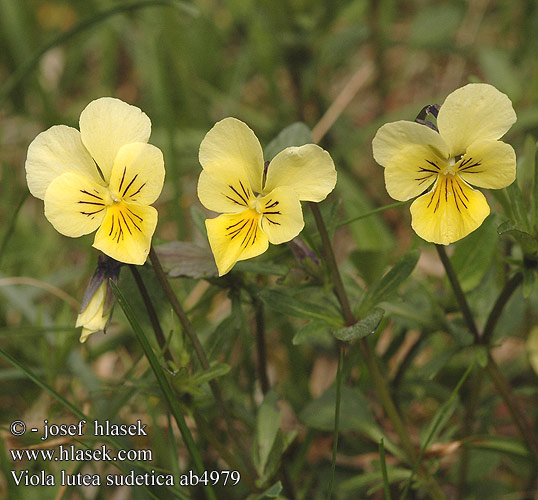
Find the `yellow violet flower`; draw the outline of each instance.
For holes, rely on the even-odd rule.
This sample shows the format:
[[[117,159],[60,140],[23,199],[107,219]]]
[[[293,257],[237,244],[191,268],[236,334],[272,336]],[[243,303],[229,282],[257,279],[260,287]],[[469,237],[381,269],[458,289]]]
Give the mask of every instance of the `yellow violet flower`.
[[[217,123],[207,134],[200,145],[199,159],[203,169],[198,182],[198,195],[202,204],[208,209],[223,214],[215,218],[206,220],[209,241],[220,276],[229,272],[236,262],[258,256],[267,250],[269,242],[276,244],[287,242],[299,234],[304,226],[303,216],[300,201],[321,202],[335,187],[337,174],[333,162],[328,152],[313,144],[287,148],[275,156],[268,166],[264,167],[263,153],[259,142],[252,130],[244,123],[234,118],[227,118]]]
[[[92,297],[89,302],[77,318],[75,327],[82,327],[82,330],[80,338],[81,343],[85,342],[90,334],[101,331],[104,331],[110,319],[112,309],[111,307],[105,308],[108,286],[108,281],[104,280],[101,284]]]
[[[493,189],[503,188],[514,182],[516,171],[516,159],[514,150],[511,146],[499,140],[516,121],[516,116],[509,98],[489,84],[469,84],[449,94],[440,109],[437,119],[437,132],[419,123],[403,121],[386,124],[379,129],[373,141],[373,152],[375,160],[385,168],[385,183],[389,195],[396,200],[405,201],[422,194],[411,205],[412,227],[419,236],[430,242],[447,245],[464,237],[479,227],[490,212],[489,206],[483,194],[470,186]],[[422,193],[433,184],[432,190]]]
[[[162,189],[165,174],[163,156],[159,149],[147,143],[151,130],[151,121],[140,109],[114,98],[105,97],[93,101],[82,111],[79,122],[80,131],[64,125],[54,126],[38,135],[29,146],[26,163],[27,182],[30,192],[36,197],[44,200],[45,216],[60,233],[70,237],[78,237],[97,230],[93,246],[114,259],[122,262],[141,265],[146,260],[157,221],[157,210],[149,205],[156,201]]]

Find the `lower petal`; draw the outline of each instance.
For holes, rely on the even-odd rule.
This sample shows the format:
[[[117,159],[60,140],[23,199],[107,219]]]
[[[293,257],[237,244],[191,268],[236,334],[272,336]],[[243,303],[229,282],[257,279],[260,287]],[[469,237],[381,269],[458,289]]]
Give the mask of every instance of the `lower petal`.
[[[58,232],[70,237],[78,237],[95,231],[99,226],[105,217],[106,207],[107,189],[92,180],[76,173],[65,173],[53,180],[46,191],[44,199],[45,215]]]
[[[266,251],[268,247],[268,239],[259,226],[260,215],[254,210],[248,209],[238,214],[224,214],[212,219],[206,219],[206,225],[209,241],[220,276],[229,272],[237,261],[249,259],[259,255]]]
[[[108,207],[105,219],[96,234],[93,246],[114,259],[129,264],[143,265],[146,260],[151,244],[151,240],[157,224],[158,215],[155,208],[148,206],[142,206],[121,202]]]
[[[304,226],[304,222],[301,205],[295,190],[289,187],[278,187],[264,197],[257,200],[262,214],[260,226],[263,231],[268,238],[269,242],[273,244],[280,244],[289,241],[298,235]]]
[[[467,184],[456,176],[439,176],[434,188],[429,192],[415,200],[410,207],[412,218],[412,227],[419,236],[429,242],[446,245],[459,240],[478,228],[489,214],[490,210],[484,195],[480,192],[473,189]]]

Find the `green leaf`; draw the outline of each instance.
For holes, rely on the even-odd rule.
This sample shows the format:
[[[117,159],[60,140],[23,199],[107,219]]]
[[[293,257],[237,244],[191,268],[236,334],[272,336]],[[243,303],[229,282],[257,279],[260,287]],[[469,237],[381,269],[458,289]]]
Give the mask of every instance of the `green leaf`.
[[[496,254],[498,242],[498,237],[495,227],[495,218],[489,215],[478,229],[456,244],[454,253],[450,259],[458,277],[461,285],[464,292],[469,292],[478,286],[486,274],[491,268],[493,260]]]
[[[218,273],[213,256],[209,248],[205,248],[189,242],[172,241],[168,243],[156,246],[155,250],[165,271],[171,278],[182,277],[187,277],[197,279],[216,277]]]
[[[220,377],[226,374],[230,371],[230,366],[227,364],[214,362],[208,370],[202,371],[192,376],[189,381],[191,385],[201,385],[207,383],[212,380],[216,378]]]
[[[381,321],[384,315],[384,310],[375,306],[364,318],[353,325],[333,331],[333,335],[339,340],[347,342],[362,338],[374,333]]]
[[[325,344],[333,342],[330,337],[328,325],[324,322],[314,320],[305,325],[296,332],[292,340],[293,345],[299,345],[308,341],[317,341]]]
[[[377,283],[371,287],[365,295],[359,309],[359,315],[362,316],[375,305],[381,301],[386,300],[391,293],[395,292],[398,287],[408,278],[417,264],[420,254],[419,250],[411,250],[400,259],[389,272],[384,275]]]
[[[533,292],[535,288],[536,282],[536,269],[530,269],[524,266],[523,271],[523,285],[522,289],[523,291],[523,295],[525,299],[529,298]]]
[[[278,482],[274,484],[259,495],[255,496],[250,494],[247,500],[262,500],[266,498],[278,498],[282,490],[282,485],[279,480]]]
[[[517,182],[513,182],[511,185],[506,188],[508,194],[513,215],[515,220],[514,221],[517,227],[525,232],[529,232],[530,228],[529,224],[528,213],[524,203],[523,196]]]
[[[256,430],[257,460],[258,475],[262,476],[265,470],[266,465],[277,436],[278,431],[280,427],[281,416],[279,411],[276,407],[278,396],[276,392],[270,391],[265,397],[259,409],[258,413]]]
[[[535,142],[535,149],[536,149],[534,157],[534,169],[533,186],[533,190],[531,196],[531,200],[532,208],[531,217],[533,228],[538,229],[538,149]]]
[[[527,447],[521,440],[499,436],[486,435],[488,436],[474,436],[468,439],[464,440],[463,445],[469,448],[477,448],[495,451],[504,454],[508,454],[524,458],[530,459],[532,458]]]
[[[532,235],[525,231],[520,230],[515,228],[514,224],[510,219],[501,224],[497,229],[498,235],[508,235],[514,238],[520,245],[524,254],[530,256],[534,255],[538,250],[538,239]]]
[[[382,437],[385,447],[392,454],[405,460],[405,456],[389,437],[385,435],[374,419],[369,409],[368,402],[358,390],[343,385],[341,392],[341,400],[339,426],[340,432],[351,431],[359,431],[377,444]],[[333,385],[320,397],[309,402],[299,414],[299,419],[309,427],[320,430],[330,432],[334,432],[334,423],[336,396],[336,389]]]
[[[311,131],[309,127],[304,122],[296,122],[283,129],[264,149],[264,156],[266,161],[270,161],[280,152],[290,146],[300,146],[313,143]]]
[[[265,289],[260,292],[260,299],[269,307],[281,313],[300,318],[312,320],[320,320],[332,326],[341,327],[341,319],[324,310],[320,304],[316,304],[300,300],[287,294],[273,290]]]
[[[207,232],[205,224],[206,217],[200,208],[196,205],[191,205],[190,210],[190,215],[195,227],[207,241]]]

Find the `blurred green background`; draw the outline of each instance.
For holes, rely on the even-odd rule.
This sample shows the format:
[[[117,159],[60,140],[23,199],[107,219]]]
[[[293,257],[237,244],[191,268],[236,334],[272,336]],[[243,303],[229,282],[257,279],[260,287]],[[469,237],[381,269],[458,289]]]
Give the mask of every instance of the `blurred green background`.
[[[159,222],[154,241],[185,240],[204,244],[205,237],[196,230],[190,207],[201,208],[195,194],[200,167],[197,158],[200,140],[216,121],[232,115],[250,124],[264,147],[282,128],[301,120],[323,137],[320,144],[331,152],[340,177],[332,202],[342,201],[338,213],[348,218],[392,202],[385,192],[382,169],[372,160],[371,141],[379,125],[397,119],[413,120],[424,104],[442,103],[447,94],[470,81],[486,81],[510,96],[519,119],[504,139],[521,152],[526,136],[538,136],[538,2],[531,0],[408,1],[384,0],[249,0],[174,2],[0,0],[0,345],[77,406],[96,415],[144,414],[153,423],[152,444],[163,467],[171,467],[164,415],[158,406],[152,374],[139,364],[141,353],[118,311],[113,333],[80,346],[74,324],[77,306],[98,257],[91,247],[93,235],[72,240],[57,233],[44,217],[42,201],[28,196],[24,168],[27,147],[38,133],[57,123],[78,127],[79,112],[93,99],[111,95],[142,108],[152,121],[151,143],[161,148],[166,160],[166,185],[158,202]],[[338,257],[368,284],[413,243],[407,208],[400,207],[353,224],[335,234]],[[65,409],[8,363],[0,359],[0,420],[2,431],[13,418],[63,421]],[[296,407],[306,401],[316,348],[299,356],[283,334],[272,355],[275,366],[294,356],[287,384],[300,386],[303,393],[287,395]],[[228,299],[186,279],[177,285],[203,333],[213,321],[223,319],[218,307]],[[17,490],[12,487],[6,450],[14,441],[6,432],[0,450],[0,490],[11,498],[44,498],[41,488]],[[513,491],[514,467],[497,491],[474,489],[470,498],[498,498]],[[484,461],[476,464],[477,484],[500,464]],[[64,498],[109,498],[75,490],[65,494]],[[426,258],[421,263],[424,274],[435,276],[439,269]],[[40,56],[40,50],[56,40],[52,47]],[[167,327],[175,328],[171,319],[164,320]],[[238,372],[248,375],[249,364]],[[520,183],[527,188],[523,172]]]

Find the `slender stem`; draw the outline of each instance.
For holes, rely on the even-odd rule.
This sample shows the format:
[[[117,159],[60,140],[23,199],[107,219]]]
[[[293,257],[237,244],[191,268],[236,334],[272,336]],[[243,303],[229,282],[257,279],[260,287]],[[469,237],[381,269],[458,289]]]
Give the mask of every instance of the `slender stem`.
[[[258,362],[258,375],[262,392],[264,395],[269,391],[270,387],[267,371],[267,362],[265,332],[265,318],[263,302],[256,297],[252,296],[255,311],[256,333],[256,343]]]
[[[377,393],[406,453],[409,463],[413,463],[416,459],[416,452],[407,432],[402,419],[395,405],[387,383],[378,365],[375,353],[364,339],[358,339],[358,344],[370,374],[374,382]],[[341,305],[344,318],[348,326],[352,325],[357,321],[351,309],[348,297],[343,284],[325,224],[318,205],[314,203],[308,203],[313,213],[322,242],[324,256],[331,272],[336,295]],[[425,477],[427,486],[433,499],[444,499],[445,497],[439,486],[431,477],[426,469],[421,466],[420,471]]]
[[[328,487],[327,500],[332,499],[332,494],[336,464],[336,459],[338,446],[340,417],[341,395],[343,376],[342,378],[344,355],[344,345],[340,344],[336,383],[336,390],[335,411],[334,428],[333,447],[330,479]]]
[[[497,323],[505,306],[512,295],[523,281],[523,273],[517,272],[511,279],[507,281],[505,285],[492,308],[481,336],[480,341],[481,344],[488,345],[490,341]]]
[[[335,227],[339,228],[352,223],[363,219],[376,214],[390,209],[399,207],[405,205],[409,203],[409,201],[402,201],[383,206],[369,211],[359,215],[338,223]]]
[[[536,462],[538,462],[538,444],[537,439],[532,427],[528,422],[521,409],[513,397],[510,386],[503,375],[490,353],[488,351],[488,362],[486,366],[486,370],[497,390],[500,394],[504,402],[508,408],[513,419],[523,437],[526,444],[533,455]]]
[[[171,367],[176,366],[175,360],[166,345],[166,339],[162,329],[156,312],[146,287],[135,265],[128,265],[134,278],[141,295],[154,331],[156,339],[159,345],[161,352],[163,352],[165,358]]]
[[[478,341],[480,335],[469,306],[454,269],[446,252],[444,246],[435,244],[435,246],[445,270],[465,320],[476,341]]]
[[[151,246],[149,256],[158,280],[181,324],[192,344],[201,365],[204,370],[208,370],[210,367],[206,354],[191,323],[181,305],[166,276],[155,250]],[[232,422],[232,418],[225,405],[220,388],[216,380],[209,381],[209,385],[221,413],[226,422],[230,435],[235,442],[252,477],[255,477],[256,472],[252,463],[244,441],[240,439]]]

